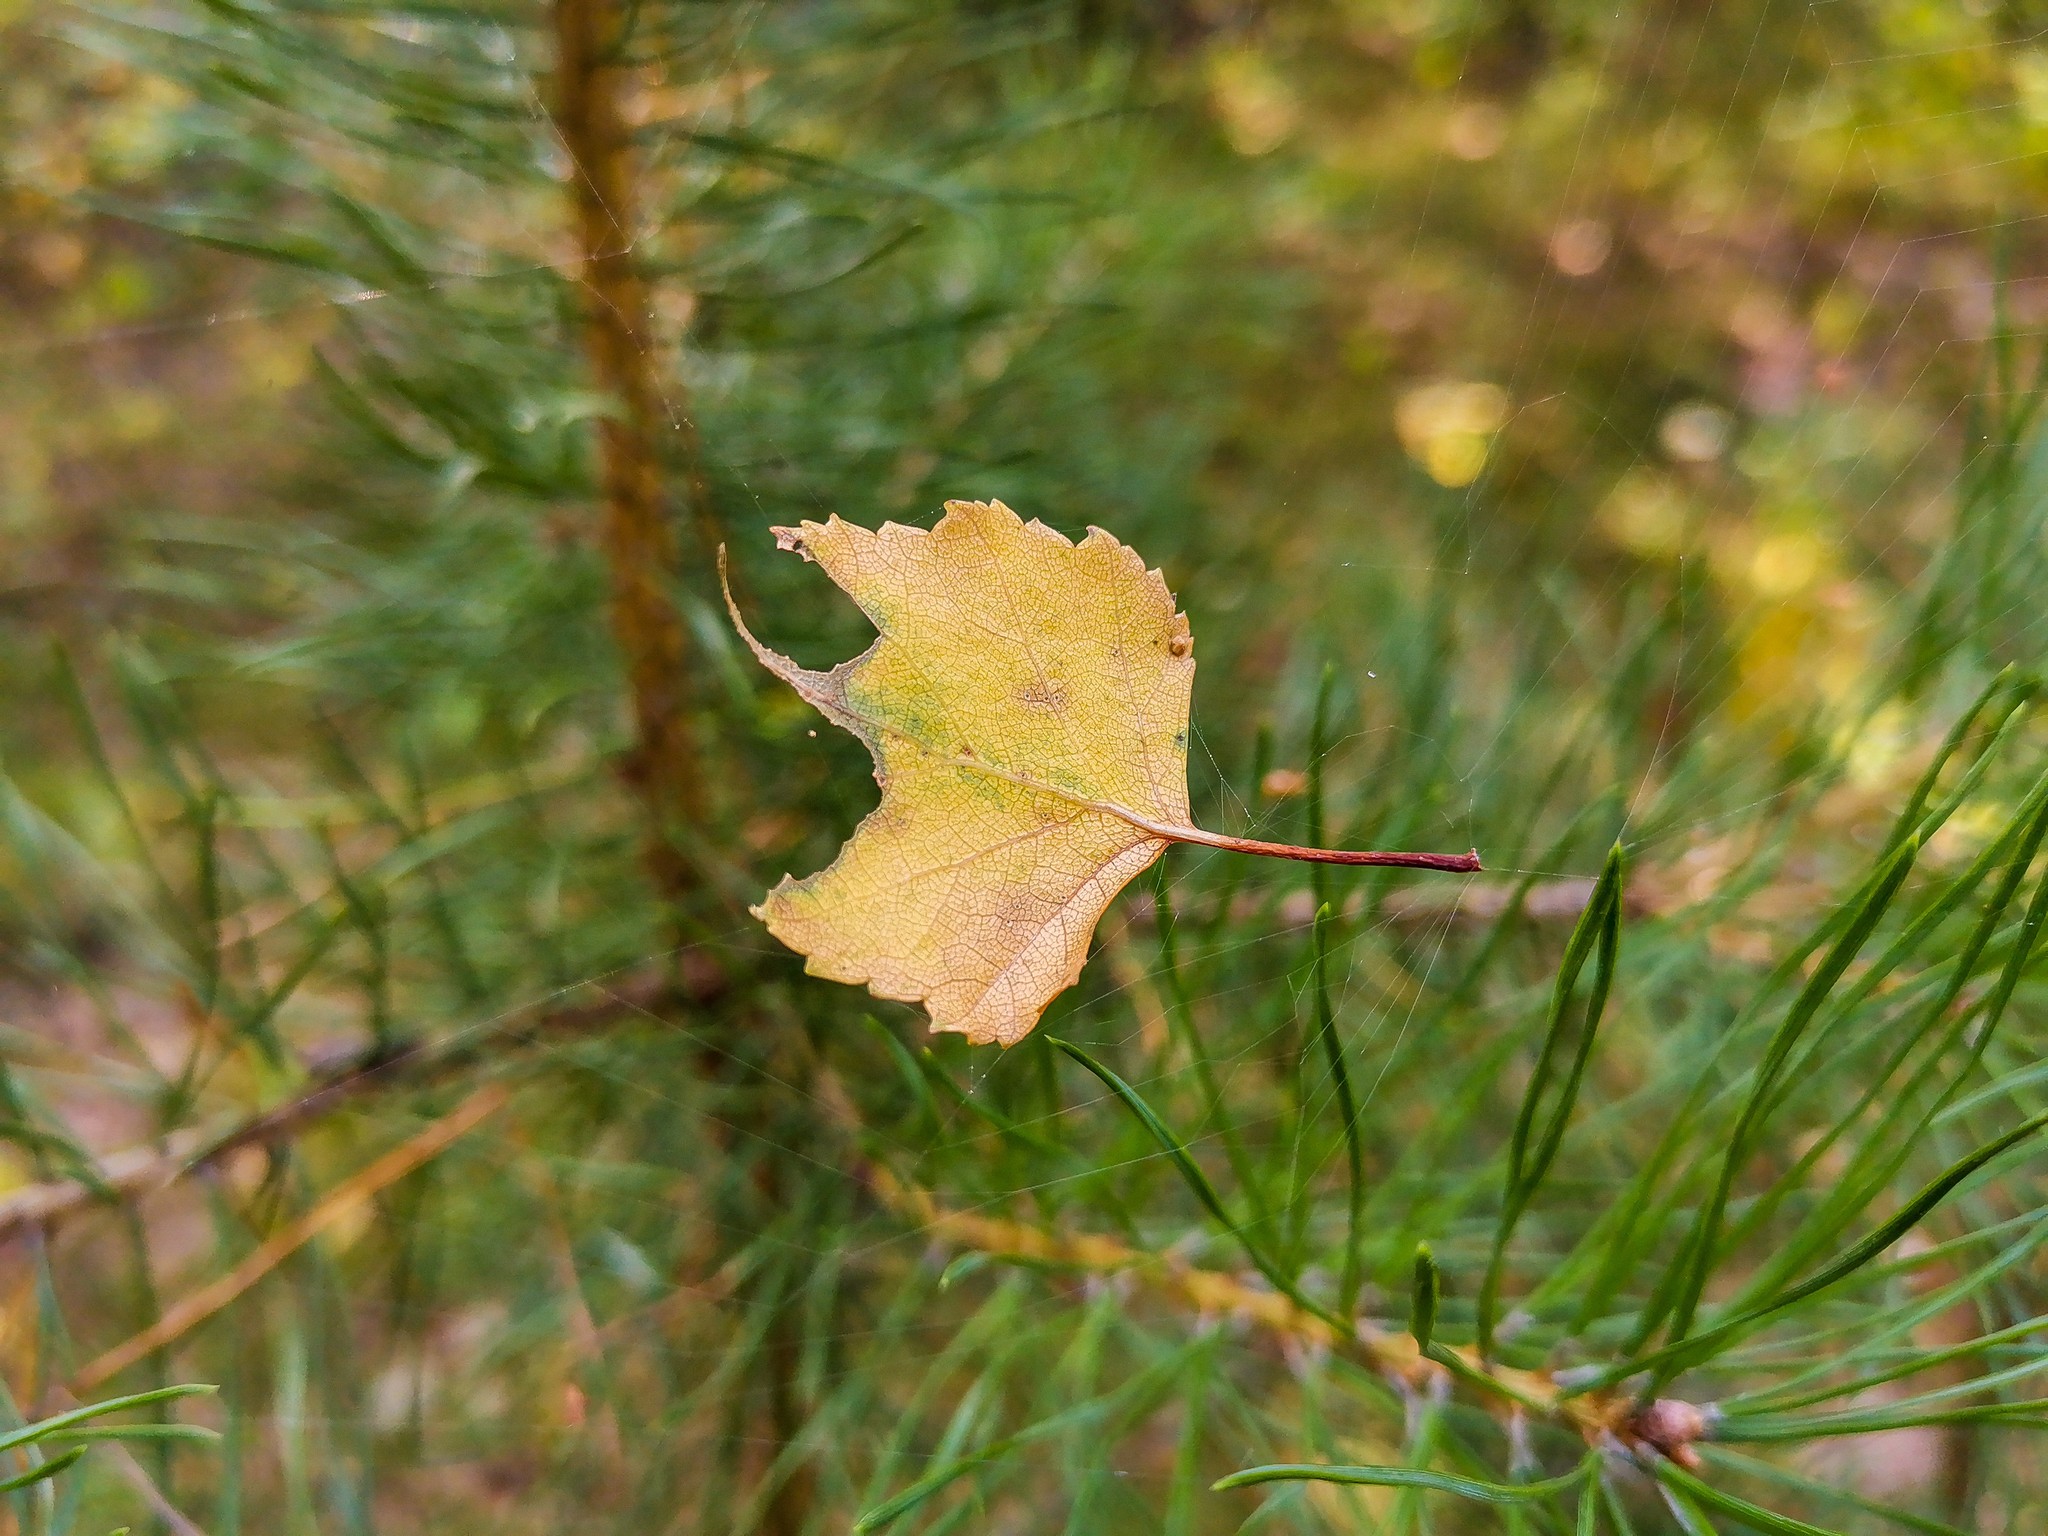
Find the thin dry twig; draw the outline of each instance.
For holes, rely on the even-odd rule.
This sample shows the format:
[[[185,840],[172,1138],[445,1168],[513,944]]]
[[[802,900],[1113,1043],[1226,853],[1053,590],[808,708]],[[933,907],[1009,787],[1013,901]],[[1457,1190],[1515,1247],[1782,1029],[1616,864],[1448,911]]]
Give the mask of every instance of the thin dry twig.
[[[472,1092],[457,1107],[330,1190],[311,1209],[264,1240],[233,1269],[167,1308],[156,1322],[86,1364],[72,1378],[71,1391],[84,1396],[176,1340],[236,1300],[306,1244],[359,1209],[381,1190],[422,1166],[507,1103],[512,1091],[502,1082],[492,1082]]]
[[[138,1493],[164,1528],[177,1536],[208,1536],[206,1530],[173,1505],[155,1481],[127,1447],[116,1441],[101,1442],[101,1454],[110,1455],[120,1476]]]

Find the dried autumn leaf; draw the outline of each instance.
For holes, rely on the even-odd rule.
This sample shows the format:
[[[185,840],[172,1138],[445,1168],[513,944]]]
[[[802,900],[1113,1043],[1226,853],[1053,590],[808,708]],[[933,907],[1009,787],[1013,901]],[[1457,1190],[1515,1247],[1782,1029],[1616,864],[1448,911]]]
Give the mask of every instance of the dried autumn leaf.
[[[779,940],[806,956],[810,974],[869,987],[877,997],[925,1004],[934,1030],[965,1033],[971,1042],[1013,1044],[1030,1031],[1052,998],[1077,980],[1096,924],[1118,891],[1175,840],[1295,858],[1475,870],[1477,857],[1298,849],[1211,834],[1189,824],[1185,754],[1194,663],[1190,630],[1159,573],[1100,528],[1077,544],[998,503],[952,501],[931,531],[887,523],[873,531],[837,519],[774,530],[779,545],[819,564],[877,626],[878,638],[865,653],[826,672],[808,670],[757,642],[727,595],[735,626],[763,664],[870,749],[883,796],[828,868],[801,881],[787,877],[753,910]]]

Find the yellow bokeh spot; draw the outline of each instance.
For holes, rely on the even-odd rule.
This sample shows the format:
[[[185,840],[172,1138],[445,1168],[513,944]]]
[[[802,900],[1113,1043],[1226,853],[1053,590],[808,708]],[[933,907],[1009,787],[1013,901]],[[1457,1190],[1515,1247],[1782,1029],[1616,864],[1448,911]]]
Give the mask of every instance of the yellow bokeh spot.
[[[1749,563],[1748,579],[1758,595],[1767,599],[1780,599],[1803,591],[1816,581],[1824,570],[1826,552],[1820,541],[1807,532],[1771,534],[1758,545]]]
[[[1909,737],[1909,718],[1904,708],[1894,702],[1888,702],[1876,710],[1857,727],[1840,732],[1834,744],[1836,754],[1842,759],[1847,779],[1857,789],[1871,791],[1889,786],[1902,759]]]
[[[1623,475],[1596,513],[1601,527],[1619,546],[1642,557],[1670,558],[1684,549],[1688,522],[1687,505],[1682,492],[1669,477],[1640,467]]]
[[[1738,685],[1732,703],[1737,718],[1752,718],[1761,713],[1777,711],[1808,697],[1807,649],[1813,628],[1813,615],[1798,607],[1779,607],[1766,612],[1744,638],[1738,652]]]
[[[159,437],[171,427],[175,418],[170,400],[160,391],[139,388],[121,390],[110,394],[105,409],[105,419],[114,440],[132,446],[148,442]]]
[[[1488,449],[1487,440],[1474,434],[1451,433],[1430,440],[1423,451],[1422,462],[1427,473],[1439,484],[1451,488],[1464,487],[1477,479],[1486,461]]]
[[[1508,394],[1495,383],[1471,381],[1440,381],[1411,390],[1398,401],[1395,428],[1406,452],[1439,484],[1454,488],[1471,484],[1484,468],[1492,437],[1505,422],[1508,409]]]
[[[1295,129],[1299,118],[1299,106],[1289,86],[1259,53],[1244,48],[1218,51],[1209,58],[1208,76],[1211,98],[1232,147],[1245,156],[1261,156],[1278,147]]]
[[[2017,98],[2023,115],[2034,125],[2048,126],[2048,53],[2038,49],[2023,49],[2013,52],[2009,66]]]
[[[1994,799],[1967,803],[1954,813],[1929,838],[1928,853],[1934,861],[1945,864],[1958,862],[1976,852],[2003,828],[2012,815],[2013,806],[2004,802]]]

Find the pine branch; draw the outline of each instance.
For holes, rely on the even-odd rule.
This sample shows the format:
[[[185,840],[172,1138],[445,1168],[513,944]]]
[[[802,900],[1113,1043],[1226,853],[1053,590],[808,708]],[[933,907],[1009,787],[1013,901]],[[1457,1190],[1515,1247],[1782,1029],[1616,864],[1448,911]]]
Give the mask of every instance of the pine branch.
[[[1690,1468],[1698,1463],[1692,1444],[1704,1434],[1707,1422],[1698,1407],[1679,1400],[1638,1401],[1620,1389],[1569,1395],[1551,1374],[1486,1363],[1475,1349],[1431,1344],[1425,1351],[1410,1334],[1381,1330],[1361,1320],[1348,1340],[1330,1321],[1284,1295],[1228,1273],[1190,1265],[1170,1254],[1147,1253],[1100,1235],[1054,1233],[1009,1219],[947,1209],[931,1195],[876,1164],[866,1171],[865,1182],[880,1204],[944,1244],[988,1257],[1103,1274],[1125,1274],[1142,1283],[1175,1310],[1202,1316],[1242,1318],[1287,1345],[1338,1352],[1391,1379],[1405,1394],[1424,1396],[1440,1381],[1457,1379],[1488,1395],[1505,1415],[1529,1410],[1551,1415],[1596,1447],[1618,1444],[1639,1457],[1660,1457]]]

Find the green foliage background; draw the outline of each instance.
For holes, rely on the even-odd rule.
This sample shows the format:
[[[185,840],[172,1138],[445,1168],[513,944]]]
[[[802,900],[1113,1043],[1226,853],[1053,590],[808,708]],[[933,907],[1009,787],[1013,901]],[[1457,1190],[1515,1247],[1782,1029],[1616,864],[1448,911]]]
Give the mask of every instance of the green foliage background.
[[[0,7],[0,459],[5,1178],[27,1188],[290,1101],[336,1062],[392,1062],[331,1112],[157,1191],[10,1228],[0,1260],[0,1378],[34,1418],[101,1352],[138,1333],[488,1081],[512,1104],[107,1388],[215,1381],[219,1448],[156,1438],[15,1495],[29,1529],[805,1531],[893,1513],[897,1531],[2026,1531],[2041,1528],[2043,1164],[2023,1129],[2042,1108],[2041,831],[2048,452],[2035,428],[2048,87],[2041,14],[2020,3],[1125,0],[643,0],[623,65],[666,410],[673,485],[702,474],[710,511],[678,527],[707,817],[677,834],[699,880],[681,904],[649,887],[598,534],[589,379],[543,6],[299,0]],[[766,532],[807,517],[928,522],[947,496],[997,497],[1072,534],[1100,523],[1163,567],[1199,637],[1194,792],[1207,826],[1352,845],[1481,849],[1484,879],[1309,873],[1181,853],[1112,914],[1084,980],[1010,1053],[925,1038],[914,1012],[802,976],[743,910],[770,880],[824,862],[874,797],[864,756],[750,664],[716,606],[720,541],[763,638],[812,665],[854,653],[864,627]],[[963,1211],[1237,1275],[1252,1248],[1302,1300],[1403,1330],[1418,1241],[1441,1266],[1440,1341],[1472,1345],[1497,1254],[1494,1358],[1573,1385],[1712,1405],[1700,1471],[1598,1445],[1597,1479],[1501,1506],[1465,1496],[1573,1471],[1587,1446],[1480,1385],[1417,1388],[1358,1356],[1181,1306],[1148,1279],[978,1251],[883,1192],[906,1187]],[[1425,1486],[1209,1485],[1261,1462],[1396,1467]],[[1219,1224],[1141,1120],[1056,1035],[1120,1076],[1222,1194]],[[1361,1109],[1355,1194],[1330,1043]],[[1518,1116],[1562,1138],[1532,1164]]]

